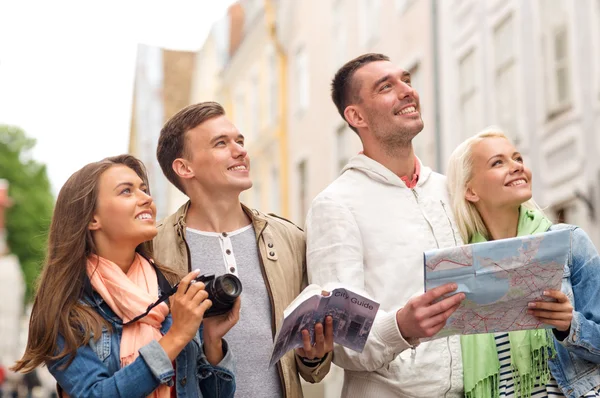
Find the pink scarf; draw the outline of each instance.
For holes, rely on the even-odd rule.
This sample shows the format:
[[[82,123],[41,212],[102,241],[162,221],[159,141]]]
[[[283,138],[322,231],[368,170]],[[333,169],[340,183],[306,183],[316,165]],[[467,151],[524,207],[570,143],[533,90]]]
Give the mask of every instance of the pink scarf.
[[[118,265],[104,258],[94,255],[88,256],[87,267],[87,272],[93,287],[115,313],[125,323],[146,311],[147,307],[158,299],[158,285],[156,272],[152,265],[137,252],[134,260],[126,275]],[[152,309],[149,314],[132,324],[124,326],[120,346],[120,354],[121,368],[133,362],[139,355],[138,350],[153,340],[159,340],[162,336],[160,329],[162,324],[169,312],[169,308],[164,302]],[[168,398],[170,394],[169,386],[161,385],[155,390],[151,396],[157,398]]]

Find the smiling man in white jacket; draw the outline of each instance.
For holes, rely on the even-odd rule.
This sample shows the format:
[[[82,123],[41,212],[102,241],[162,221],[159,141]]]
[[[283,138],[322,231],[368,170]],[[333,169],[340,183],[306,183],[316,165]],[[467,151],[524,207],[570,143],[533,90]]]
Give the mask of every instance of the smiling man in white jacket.
[[[342,397],[413,397],[460,397],[463,393],[462,369],[458,336],[419,343],[419,339],[432,336],[439,331],[464,298],[464,294],[452,294],[457,285],[448,284],[424,293],[423,251],[435,248],[461,245],[460,238],[450,210],[445,177],[422,165],[413,152],[412,140],[423,128],[418,94],[411,86],[409,73],[393,65],[387,56],[379,54],[365,54],[349,62],[338,71],[332,83],[332,97],[341,115],[361,139],[365,152],[352,158],[339,177],[313,200],[306,222],[308,275],[311,283],[341,282],[375,299],[381,306],[363,352],[359,353],[336,344],[333,362],[345,369]]]

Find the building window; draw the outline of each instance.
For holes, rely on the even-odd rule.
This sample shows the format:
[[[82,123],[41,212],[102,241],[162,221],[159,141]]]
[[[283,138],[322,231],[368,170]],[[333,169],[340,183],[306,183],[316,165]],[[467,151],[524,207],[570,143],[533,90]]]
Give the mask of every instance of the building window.
[[[242,3],[244,10],[246,20],[251,22],[250,23],[245,25],[250,25],[255,19],[264,7],[264,0],[247,0]],[[244,26],[245,30],[249,28],[249,26]]]
[[[336,0],[333,4],[332,32],[333,40],[333,48],[332,50],[334,70],[336,70],[344,64],[346,60],[347,38],[346,15],[346,0]]]
[[[346,123],[342,123],[336,130],[336,149],[336,172],[340,172],[347,164],[349,160],[353,154],[350,153],[351,149],[351,145],[350,143],[351,135],[355,133],[350,129]]]
[[[411,87],[418,93],[421,94],[422,85],[421,70],[420,62],[416,62],[407,70],[410,74]]]
[[[596,60],[597,58],[597,74],[596,72],[597,83],[598,95],[600,99],[600,0],[597,0],[596,3],[596,30],[597,42],[598,44],[596,45],[597,53]]]
[[[517,86],[515,44],[514,37],[514,18],[510,15],[498,24],[494,31],[493,39],[494,47],[494,72],[496,115],[496,119],[498,123],[514,141],[516,145],[519,143],[518,125],[519,115],[519,108],[516,100]]]
[[[410,6],[415,3],[415,0],[395,0],[395,2],[396,10],[401,14],[407,11]]]
[[[281,212],[280,205],[281,199],[279,170],[278,166],[272,166],[270,174],[271,185],[270,190],[270,205],[269,210],[272,212],[277,214]]]
[[[545,71],[546,102],[548,114],[551,117],[562,111],[571,104],[571,99],[570,75],[568,34],[565,3],[561,1],[540,1],[542,28],[542,37]]]
[[[421,66],[419,62],[417,62],[407,70],[410,73],[411,85],[416,92],[419,93],[422,102],[423,97],[423,93],[421,92],[422,86],[422,79]],[[417,156],[424,157],[425,145],[425,136],[422,130],[412,141],[414,151]]]
[[[309,206],[308,189],[308,160],[305,159],[299,162],[297,166],[298,184],[298,192],[299,214],[299,219],[304,220],[308,211]]]
[[[252,137],[258,137],[260,132],[260,83],[258,73],[255,72],[251,75],[250,86],[251,87],[250,92],[253,94],[249,97],[250,101],[249,124],[250,132]]]
[[[253,207],[258,209],[262,208],[262,185],[260,179],[253,179],[252,192],[253,193],[252,198],[252,202]]]
[[[278,99],[279,95],[278,91],[279,71],[276,54],[273,45],[269,45],[267,52],[268,82],[268,93],[267,116],[269,125],[273,125],[278,119]]]
[[[246,136],[246,140],[250,139],[249,138],[245,126],[245,100],[243,92],[237,92],[234,97],[234,116],[235,124],[239,131]]]
[[[566,27],[562,27],[555,32],[553,37],[554,55],[554,69],[556,76],[556,86],[557,102],[562,102],[562,99],[567,99],[569,94],[568,57],[568,45],[567,40],[568,40]]]
[[[460,59],[459,64],[460,97],[461,135],[463,140],[475,134],[480,126],[479,119],[479,106],[477,96],[476,62],[475,53],[476,51],[472,50]]]
[[[359,35],[360,45],[364,48],[371,47],[379,37],[380,26],[381,22],[381,0],[359,0]]]
[[[301,47],[296,53],[295,62],[295,72],[297,88],[297,113],[303,113],[308,108],[309,102],[309,82],[308,59],[305,48]]]

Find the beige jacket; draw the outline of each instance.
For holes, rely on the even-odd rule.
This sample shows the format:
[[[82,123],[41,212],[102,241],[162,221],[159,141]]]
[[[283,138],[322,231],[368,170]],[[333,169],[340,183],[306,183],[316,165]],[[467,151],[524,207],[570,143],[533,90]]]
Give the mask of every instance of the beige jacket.
[[[307,286],[307,279],[305,255],[305,237],[302,230],[289,221],[273,215],[267,215],[242,205],[244,211],[251,218],[256,235],[263,275],[269,293],[273,311],[272,318],[273,336],[280,327],[284,310],[289,304]],[[189,205],[189,201],[175,213],[167,217],[158,224],[158,234],[154,240],[154,256],[157,261],[174,270],[182,277],[191,271],[190,255],[186,240],[186,215]],[[330,370],[332,354],[328,354],[324,362],[315,367],[308,367],[303,364],[293,351],[289,351],[280,361],[277,366],[286,398],[303,397],[300,381],[298,374],[311,383],[320,382]]]

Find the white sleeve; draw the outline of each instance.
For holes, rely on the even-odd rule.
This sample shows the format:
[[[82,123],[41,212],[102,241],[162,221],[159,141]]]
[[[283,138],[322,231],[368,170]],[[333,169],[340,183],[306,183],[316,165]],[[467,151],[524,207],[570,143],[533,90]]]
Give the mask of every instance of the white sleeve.
[[[339,282],[347,285],[358,293],[366,295],[364,277],[364,255],[361,234],[353,214],[344,206],[332,199],[321,195],[313,201],[306,220],[307,247],[307,267],[309,282],[323,286],[330,282]],[[389,312],[379,310],[363,351],[360,353],[336,344],[334,348],[334,363],[342,368],[354,371],[374,371],[388,365],[401,352],[413,346],[402,337],[396,321],[396,310]]]

